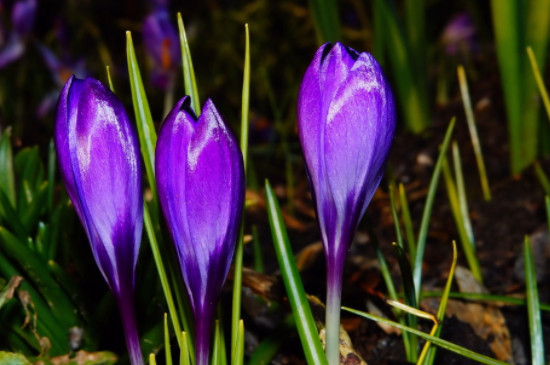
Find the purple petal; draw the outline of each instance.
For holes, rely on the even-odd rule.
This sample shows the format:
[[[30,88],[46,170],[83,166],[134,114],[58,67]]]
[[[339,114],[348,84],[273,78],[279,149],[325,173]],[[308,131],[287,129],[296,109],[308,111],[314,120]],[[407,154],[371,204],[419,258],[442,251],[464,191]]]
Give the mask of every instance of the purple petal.
[[[35,16],[36,12],[37,4],[36,0],[19,0],[13,5],[11,17],[14,29],[19,35],[24,36],[30,32],[34,24]]]
[[[241,152],[237,143],[211,101],[207,100],[198,120],[189,106],[190,100],[188,96],[179,101],[166,119],[159,133],[155,162],[157,183],[160,201],[177,250],[183,275],[196,319],[197,345],[197,363],[204,364],[207,358],[213,315],[216,303],[229,269],[234,250],[238,226],[241,216],[244,197],[244,170]]]
[[[380,67],[370,54],[357,52],[337,42],[334,46],[324,45],[317,52],[304,77],[300,91],[298,105],[298,129],[310,178],[326,255],[343,257],[353,237],[353,233],[380,181],[395,128],[395,116],[393,96]]]
[[[181,61],[181,54],[179,46],[179,38],[176,30],[170,19],[169,13],[165,10],[157,10],[146,17],[143,26],[143,31],[144,43],[149,55],[151,56],[157,68],[170,69],[177,67]]]
[[[112,290],[119,293],[124,285],[133,286],[134,272],[141,238],[143,206],[141,187],[141,169],[137,139],[122,105],[115,96],[98,81],[90,78],[79,80],[73,77],[65,85],[59,100],[56,128],[56,143],[61,169],[61,173],[70,197],[89,237],[94,256],[101,271]]]
[[[0,48],[0,69],[15,61],[21,57],[25,51],[25,45],[17,34],[12,33],[9,40],[1,50]]]

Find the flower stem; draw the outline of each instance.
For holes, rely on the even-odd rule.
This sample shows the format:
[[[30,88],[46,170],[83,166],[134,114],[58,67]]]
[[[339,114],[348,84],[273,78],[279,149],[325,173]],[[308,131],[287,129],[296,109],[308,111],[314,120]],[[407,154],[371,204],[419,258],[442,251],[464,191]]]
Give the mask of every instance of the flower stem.
[[[121,295],[117,297],[117,303],[121,318],[124,331],[130,361],[132,365],[142,365],[144,364],[136,322],[135,309],[133,301],[133,294],[124,295],[122,292]]]
[[[200,311],[195,312],[195,356],[196,360],[195,365],[208,365],[209,363],[210,347],[212,334],[213,314],[215,306],[212,304],[208,304]]]
[[[340,353],[339,349],[340,337],[340,317],[341,295],[342,288],[343,266],[345,258],[337,258],[332,260],[327,256],[327,291],[326,308],[325,331],[326,337],[325,348],[328,364],[333,365],[338,365],[340,362]]]

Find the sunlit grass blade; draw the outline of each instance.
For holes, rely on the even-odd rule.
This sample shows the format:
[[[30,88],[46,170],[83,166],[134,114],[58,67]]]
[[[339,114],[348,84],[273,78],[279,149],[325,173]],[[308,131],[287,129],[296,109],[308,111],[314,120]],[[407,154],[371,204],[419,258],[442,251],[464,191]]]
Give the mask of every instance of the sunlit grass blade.
[[[142,79],[133,44],[131,34],[128,30],[126,33],[127,59],[132,98],[140,144],[140,147],[151,192],[151,199],[148,203],[151,209],[150,214],[156,232],[160,230],[159,219],[159,208],[154,170],[155,152],[157,137],[148,101],[143,84]]]
[[[224,346],[225,342],[222,328],[219,320],[216,320],[214,328],[214,336],[213,345],[210,364],[215,365],[225,365],[227,360],[225,356],[225,350]]]
[[[274,192],[269,182],[266,179],[266,194],[267,208],[272,235],[278,262],[280,267],[283,280],[295,320],[296,327],[301,340],[307,362],[311,365],[328,365],[318,334],[314,320],[310,309],[289,242],[287,233],[279,206]]]
[[[170,340],[168,324],[168,317],[167,313],[164,313],[164,321],[163,319],[164,327],[164,340],[165,360],[165,364],[168,365],[172,365],[172,357],[170,344]]]
[[[399,199],[402,215],[404,228],[407,241],[407,245],[410,257],[412,259],[416,257],[416,240],[410,212],[408,205],[408,201],[405,190],[404,186],[401,182],[399,185]]]
[[[465,219],[463,215],[458,191],[446,158],[445,158],[442,165],[442,169],[446,186],[447,193],[449,200],[452,212],[460,239],[461,244],[469,266],[472,273],[478,282],[482,283],[482,276],[480,267],[475,254],[475,247],[467,230],[467,223],[463,220]]]
[[[457,71],[461,95],[462,97],[467,123],[473,147],[479,174],[483,195],[486,201],[491,201],[491,193],[487,175],[480,142],[476,126],[470,97],[469,93],[467,80],[464,68],[462,65],[458,65]]]
[[[317,36],[317,41],[319,45],[328,42],[335,43],[333,42],[341,41],[341,30],[338,7],[338,0],[309,0],[309,6],[312,12],[313,19]]]
[[[360,311],[346,307],[342,307],[343,310],[374,321],[383,323],[417,335],[425,340],[430,341],[434,344],[440,347],[481,363],[491,365],[505,365],[506,363],[477,353],[447,341],[427,334],[421,331],[401,324],[373,314]]]
[[[243,215],[241,220],[234,258],[234,266],[233,297],[232,306],[231,339],[231,349],[236,350],[241,312],[242,282],[243,249],[244,225],[244,208]],[[245,175],[247,168],[248,144],[249,124],[249,118],[250,78],[250,44],[248,26],[246,23],[245,28],[245,50],[242,97],[241,118],[241,123],[240,146],[243,157]],[[236,356],[232,356],[232,364],[235,365]]]
[[[237,340],[236,347],[232,348],[232,363],[235,365],[243,365],[244,361],[244,339],[245,335],[244,330],[244,324],[243,320],[240,320],[239,323],[237,335]]]
[[[533,165],[535,173],[538,179],[541,186],[545,192],[546,195],[550,195],[550,181],[544,171],[540,165],[536,160]]]
[[[114,93],[116,93],[112,79],[110,68],[111,67],[107,65],[106,67],[106,71],[107,79],[110,90]]]
[[[189,46],[181,13],[178,12],[177,16],[180,44],[182,56],[182,62],[184,83],[185,93],[191,97],[191,102],[196,115],[200,115],[201,111],[199,95],[195,77],[194,69]]]
[[[447,279],[445,287],[441,297],[440,303],[437,314],[437,318],[439,322],[439,324],[433,335],[436,337],[439,337],[441,332],[444,319],[449,296],[455,272],[458,257],[457,252],[456,242],[454,240],[452,243],[453,252],[453,256],[450,270]],[[418,363],[421,364],[426,363],[424,364],[430,365],[434,363],[436,351],[436,348],[430,346],[429,340],[425,345],[419,358]],[[423,358],[427,359],[425,363]]]
[[[179,337],[181,338],[177,341],[181,344],[180,349],[180,360],[179,365],[191,365],[188,344],[187,333],[182,331]]]
[[[550,98],[547,90],[544,84],[544,82],[538,66],[537,61],[531,47],[527,47],[527,52],[531,66],[534,77],[541,97],[548,117],[550,120]]]
[[[543,332],[542,327],[538,289],[533,253],[531,243],[528,237],[526,235],[524,242],[524,266],[525,274],[526,296],[527,309],[530,337],[532,364],[539,364],[541,365],[545,363],[544,352]]]
[[[443,163],[451,138],[455,123],[455,118],[452,119],[447,129],[431,179],[426,198],[424,209],[420,226],[420,230],[418,235],[416,255],[413,262],[413,280],[416,293],[417,302],[420,298],[422,275],[422,263],[424,255],[431,213],[439,179]]]

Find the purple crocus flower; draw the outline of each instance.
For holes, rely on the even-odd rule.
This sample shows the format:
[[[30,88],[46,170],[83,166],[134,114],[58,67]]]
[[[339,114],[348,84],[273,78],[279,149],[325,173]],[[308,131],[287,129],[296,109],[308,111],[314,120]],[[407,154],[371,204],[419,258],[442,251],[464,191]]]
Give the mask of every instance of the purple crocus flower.
[[[72,76],[65,85],[59,98],[55,128],[55,143],[63,180],[71,200],[87,234],[95,260],[117,302],[123,322],[130,359],[133,365],[143,364],[135,317],[133,298],[134,292],[135,271],[141,239],[143,217],[142,174],[137,137],[123,106],[113,93],[97,80],[90,78],[82,80]]]
[[[157,144],[155,165],[159,199],[172,237],[176,247],[183,276],[195,319],[195,352],[197,365],[207,365],[208,361],[213,319],[217,301],[228,272],[234,251],[237,233],[242,211],[245,188],[244,171],[242,155],[237,142],[227,127],[210,99],[206,101],[201,115],[197,118],[190,106],[190,97],[183,97],[166,118],[160,130]]]
[[[174,77],[175,71],[181,62],[181,56],[178,33],[170,20],[169,12],[163,8],[158,8],[147,16],[143,24],[143,31],[144,43],[149,55],[153,61],[152,80],[155,86],[164,90],[168,89]]]
[[[26,48],[25,39],[30,32],[34,24],[37,5],[36,0],[18,0],[13,4],[11,15],[11,20],[13,28],[5,40],[6,36],[2,33],[2,41],[5,41],[0,49],[0,69],[20,58],[24,53]]]
[[[298,96],[298,130],[311,185],[326,258],[327,274],[326,351],[329,364],[338,364],[338,351],[340,312],[340,302],[343,268],[347,251],[352,241],[356,229],[383,175],[385,163],[394,134],[395,124],[394,98],[380,66],[370,53],[360,53],[339,43],[331,44],[327,43],[320,47],[305,74]]]
[[[477,30],[473,19],[470,14],[465,11],[454,16],[446,25],[442,33],[441,40],[446,52],[451,56],[459,53],[460,51],[467,52],[475,49],[475,43],[474,39]]]
[[[17,0],[13,6],[12,11],[11,18],[14,30],[16,32],[21,36],[27,35],[31,30],[34,24],[37,6],[37,0]]]

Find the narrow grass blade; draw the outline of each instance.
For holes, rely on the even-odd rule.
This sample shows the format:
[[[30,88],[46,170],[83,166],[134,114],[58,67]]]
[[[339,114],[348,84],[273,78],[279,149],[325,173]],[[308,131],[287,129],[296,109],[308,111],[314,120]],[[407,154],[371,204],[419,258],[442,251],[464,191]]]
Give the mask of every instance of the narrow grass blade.
[[[239,323],[237,335],[237,340],[236,347],[232,348],[232,364],[237,365],[243,365],[244,359],[244,336],[245,338],[244,329],[244,324],[243,320],[240,320]]]
[[[201,111],[200,102],[195,76],[194,69],[189,46],[181,13],[178,12],[177,16],[180,44],[182,55],[182,62],[184,83],[185,93],[191,97],[191,102],[196,115],[200,115]]]
[[[157,137],[149,105],[143,84],[132,40],[131,33],[126,31],[127,51],[127,59],[133,105],[136,119],[136,123],[139,137],[140,147],[144,162],[149,185],[151,192],[151,199],[149,203],[151,216],[156,231],[160,231],[159,216],[159,208],[155,177],[154,164],[155,149]]]
[[[186,332],[181,332],[180,339],[177,341],[181,344],[180,349],[180,360],[179,364],[182,365],[191,365],[190,361],[190,357],[188,345],[188,341]]]
[[[170,340],[168,324],[168,317],[167,313],[164,313],[164,339],[165,359],[165,364],[168,365],[172,365],[172,357],[170,344]]]
[[[112,79],[110,70],[110,66],[107,65],[106,68],[106,72],[108,83],[110,90],[114,93],[116,93]]]
[[[374,321],[383,323],[417,335],[422,338],[440,347],[481,363],[491,365],[505,365],[506,363],[477,353],[460,346],[454,344],[450,342],[427,334],[419,330],[411,328],[406,326],[379,316],[346,307],[342,307],[343,310]]]
[[[476,293],[456,292],[449,293],[449,297],[463,300],[467,300],[479,302],[485,302],[490,304],[503,306],[507,305],[526,306],[526,300],[522,298],[510,296],[498,295]],[[443,292],[437,291],[422,291],[422,298],[441,297],[443,294]],[[544,311],[550,312],[550,304],[540,303],[540,309]]]
[[[402,248],[404,248],[403,240],[397,212],[395,197],[395,188],[392,184],[389,187],[390,204],[392,215],[392,216],[394,223],[394,227],[396,234],[397,244]]]
[[[276,253],[284,283],[295,320],[296,326],[308,364],[313,365],[328,365],[317,331],[316,327],[294,259],[280,209],[274,191],[266,179],[266,191],[267,209]]]
[[[213,345],[210,364],[215,365],[226,365],[225,351],[224,346],[223,331],[221,328],[220,321],[216,320],[214,328],[214,336]]]
[[[412,278],[412,272],[410,264],[403,248],[393,242],[393,247],[397,258],[400,269],[404,294],[405,302],[410,308],[418,308],[417,302],[415,296],[415,290]],[[415,362],[418,357],[418,338],[410,333],[408,333],[402,337],[407,338],[409,343],[408,345],[407,360],[410,362]],[[408,326],[415,328],[417,327],[417,318],[413,315],[407,312],[406,317]]]
[[[544,82],[538,66],[537,61],[531,47],[527,47],[527,52],[533,73],[540,95],[543,101],[548,118],[550,119],[550,98],[547,90],[544,84]]]
[[[448,126],[441,148],[440,153],[433,172],[428,191],[419,231],[417,243],[417,249],[413,264],[413,280],[416,292],[416,298],[418,302],[420,297],[422,276],[422,263],[425,249],[428,230],[433,203],[445,155],[451,138],[455,123],[455,118],[453,118]]]
[[[317,37],[317,41],[319,45],[328,42],[335,43],[333,42],[341,41],[341,29],[339,17],[338,4],[337,0],[309,0],[309,6],[311,10],[316,31]]]
[[[240,225],[239,234],[235,251],[234,264],[233,300],[232,305],[231,350],[236,351],[238,344],[238,336],[241,308],[242,284],[243,246],[244,228],[244,209]],[[248,150],[249,117],[250,77],[250,42],[249,37],[248,24],[245,24],[245,51],[241,113],[241,125],[240,146],[243,157],[244,167],[246,174]],[[232,365],[235,365],[236,357],[232,355]]]
[[[464,68],[462,65],[458,65],[457,71],[461,95],[462,97],[467,123],[470,135],[478,169],[484,198],[487,202],[491,200],[491,193],[482,152],[481,145],[479,140],[469,93],[467,80]]]
[[[550,227],[550,196],[547,194],[545,197],[545,204],[547,219],[547,226]]]
[[[544,171],[540,165],[536,160],[534,164],[533,163],[535,173],[546,195],[550,195],[550,182],[547,175],[546,175]]]
[[[160,250],[155,234],[152,221],[151,220],[147,204],[144,204],[144,222],[145,230],[147,234],[153,256],[167,305],[171,320],[175,333],[181,333],[181,326],[179,321],[175,303],[173,297],[168,278]],[[185,336],[189,342],[187,345],[191,348],[193,348],[193,342],[191,336]],[[184,344],[179,343],[180,349]],[[185,328],[189,330],[189,327]],[[178,335],[178,341],[180,338]]]
[[[465,223],[460,204],[459,194],[450,170],[447,159],[445,158],[442,165],[442,169],[446,186],[447,193],[449,200],[452,212],[460,239],[461,244],[469,266],[473,274],[477,281],[482,282],[481,270],[475,254],[475,247],[467,231],[467,224]]]
[[[524,266],[525,274],[526,296],[528,320],[529,324],[532,364],[542,365],[545,363],[544,352],[543,332],[542,327],[536,272],[532,248],[529,238],[526,235],[524,242]]]
[[[0,238],[2,250],[15,261],[23,269],[25,273],[24,277],[35,285],[49,305],[52,312],[59,320],[61,324],[67,328],[77,325],[81,322],[76,313],[75,308],[70,299],[61,289],[58,284],[50,275],[47,265],[38,254],[30,250],[24,243],[19,240],[4,228],[0,226]]]
[[[439,323],[435,332],[434,333],[434,337],[439,337],[441,332],[442,328],[443,321],[445,316],[446,308],[455,272],[457,261],[457,250],[456,243],[454,240],[452,243],[453,253],[453,257],[451,266],[446,283],[440,302],[437,314],[437,318]],[[436,351],[436,347],[430,347],[431,342],[427,341],[425,345],[419,358],[418,364],[424,364],[430,365],[434,363]],[[427,358],[426,362],[424,362],[423,358]]]
[[[408,247],[409,254],[411,258],[416,258],[416,240],[410,212],[408,205],[408,201],[405,190],[404,186],[401,182],[399,185],[399,199],[403,220],[403,225],[405,230],[405,234],[407,239]]]
[[[388,54],[389,61],[393,74],[397,76],[396,91],[399,101],[402,106],[407,126],[413,133],[419,133],[429,124],[427,98],[424,91],[421,86],[422,81],[418,82],[421,75],[416,76],[414,68],[410,61],[412,59],[410,50],[404,35],[403,29],[401,29],[395,12],[387,1],[381,0],[376,0],[375,8],[378,12],[374,16],[383,20],[387,37],[384,38],[391,50]]]
[[[473,249],[475,249],[475,240],[472,226],[470,218],[465,185],[463,174],[462,166],[458,144],[454,141],[452,145],[453,162],[455,175],[458,198],[459,205],[462,223],[467,234]]]
[[[0,189],[4,191],[8,200],[14,208],[15,206],[15,180],[13,160],[11,140],[11,128],[6,128],[0,137]]]

